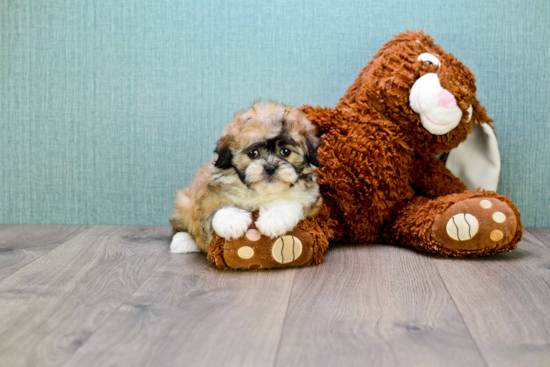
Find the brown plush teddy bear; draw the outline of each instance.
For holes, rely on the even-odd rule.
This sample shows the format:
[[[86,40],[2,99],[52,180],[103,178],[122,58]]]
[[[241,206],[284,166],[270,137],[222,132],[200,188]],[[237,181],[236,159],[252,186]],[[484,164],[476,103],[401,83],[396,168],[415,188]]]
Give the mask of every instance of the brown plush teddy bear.
[[[287,237],[287,245],[266,238],[257,243],[257,248],[265,248],[265,259],[243,259],[236,255],[247,239],[228,241],[215,237],[210,246],[209,258],[215,266],[234,268],[262,268],[303,265],[320,262],[329,240],[363,243],[383,242],[397,245],[412,246],[420,250],[445,256],[478,256],[494,254],[515,249],[523,234],[519,211],[508,197],[489,191],[471,191],[434,156],[448,152],[466,139],[474,124],[487,124],[492,121],[476,98],[475,78],[471,71],[452,55],[447,53],[423,32],[408,31],[387,42],[363,70],[334,108],[303,106],[300,110],[318,127],[323,139],[318,151],[319,167],[319,182],[324,201],[320,216],[299,223],[305,231]],[[301,254],[307,249],[308,259],[297,258],[291,262],[272,261],[283,257],[285,251],[293,251],[299,241]]]
[[[337,223],[334,239],[339,241],[372,243],[381,241],[398,245],[413,246],[420,250],[447,256],[476,256],[494,254],[515,248],[523,235],[519,212],[509,198],[492,192],[466,191],[466,186],[435,158],[436,154],[448,152],[462,142],[472,130],[472,125],[492,122],[476,98],[475,78],[471,71],[452,55],[433,43],[433,39],[422,32],[408,31],[387,42],[362,71],[335,108],[325,108],[305,106],[301,109],[322,133],[322,144],[319,150],[319,181],[325,202]]]

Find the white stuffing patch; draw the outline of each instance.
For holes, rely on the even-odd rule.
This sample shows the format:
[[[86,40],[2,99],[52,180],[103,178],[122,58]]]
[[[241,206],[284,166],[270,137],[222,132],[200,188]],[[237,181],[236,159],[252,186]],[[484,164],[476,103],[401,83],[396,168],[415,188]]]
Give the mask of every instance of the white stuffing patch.
[[[467,110],[468,115],[467,122],[469,123],[471,120],[473,112],[473,108],[472,105],[470,105]]]

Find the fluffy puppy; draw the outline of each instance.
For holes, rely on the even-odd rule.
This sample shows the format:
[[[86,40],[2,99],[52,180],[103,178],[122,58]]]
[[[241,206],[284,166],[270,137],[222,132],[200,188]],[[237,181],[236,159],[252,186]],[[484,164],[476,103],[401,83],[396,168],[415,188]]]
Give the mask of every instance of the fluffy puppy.
[[[174,211],[170,220],[175,234],[171,246],[171,251],[179,253],[203,251],[207,252],[213,231],[225,239],[234,239],[242,237],[252,222],[251,212],[260,211],[255,224],[261,233],[272,238],[283,235],[294,228],[300,220],[317,215],[321,202],[316,176],[318,138],[315,127],[295,108],[272,102],[265,103],[260,101],[244,112],[236,113],[232,122],[227,125],[217,144],[215,160],[209,165],[201,167],[192,184],[176,194]]]

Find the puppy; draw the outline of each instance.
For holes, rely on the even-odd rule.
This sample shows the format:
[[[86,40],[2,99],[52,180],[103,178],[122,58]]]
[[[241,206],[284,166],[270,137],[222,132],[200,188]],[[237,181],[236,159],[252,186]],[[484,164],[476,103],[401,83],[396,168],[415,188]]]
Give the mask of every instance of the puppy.
[[[272,102],[265,103],[260,101],[244,112],[236,113],[232,122],[227,125],[217,144],[216,156],[212,164],[201,167],[192,184],[176,194],[174,211],[170,220],[175,234],[171,246],[171,251],[175,253],[197,252],[201,250],[206,253],[214,231],[224,239],[237,239],[244,235],[252,222],[251,212],[260,211],[255,224],[261,234],[274,238],[283,235],[294,228],[300,220],[317,215],[322,202],[316,176],[318,139],[316,135],[316,128],[295,108]]]

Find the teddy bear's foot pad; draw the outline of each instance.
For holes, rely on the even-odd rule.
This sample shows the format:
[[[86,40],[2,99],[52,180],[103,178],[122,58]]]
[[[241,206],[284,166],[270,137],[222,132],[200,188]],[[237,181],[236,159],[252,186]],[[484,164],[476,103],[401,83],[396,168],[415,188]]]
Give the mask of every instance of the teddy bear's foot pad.
[[[436,216],[432,228],[432,238],[445,248],[462,251],[473,251],[485,249],[496,249],[504,247],[513,240],[517,229],[517,219],[514,213],[507,203],[498,199],[490,197],[482,197],[468,199],[454,204]]]
[[[263,235],[252,226],[245,234],[242,238],[235,240],[227,240],[223,246],[224,259],[225,263],[229,268],[240,269],[265,269],[305,265],[311,262],[313,255],[313,247],[314,241],[312,236],[308,233],[299,229],[295,229],[284,236],[273,239]]]

